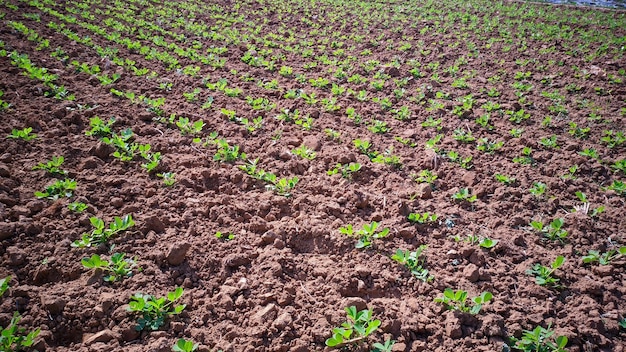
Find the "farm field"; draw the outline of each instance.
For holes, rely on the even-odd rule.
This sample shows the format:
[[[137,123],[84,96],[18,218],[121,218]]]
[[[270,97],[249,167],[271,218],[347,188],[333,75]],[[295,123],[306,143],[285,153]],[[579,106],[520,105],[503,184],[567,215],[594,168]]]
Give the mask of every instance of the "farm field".
[[[625,351],[626,343],[625,265],[626,241],[626,12],[566,6],[482,0],[405,1],[279,0],[177,1],[100,1],[0,0],[0,305],[0,351],[327,351]],[[348,315],[354,316],[356,329],[342,329]]]

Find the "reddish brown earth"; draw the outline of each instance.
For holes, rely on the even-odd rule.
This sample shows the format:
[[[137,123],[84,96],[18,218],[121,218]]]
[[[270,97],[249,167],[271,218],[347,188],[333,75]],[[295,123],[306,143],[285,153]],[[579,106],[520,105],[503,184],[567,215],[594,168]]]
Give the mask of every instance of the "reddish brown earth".
[[[612,86],[612,95],[598,96],[593,87],[609,87],[605,76],[624,67],[624,62],[589,62],[559,53],[539,54],[533,45],[524,58],[565,60],[566,65],[551,73],[552,88],[561,90],[573,80],[572,65],[591,72],[574,99],[594,101],[606,122],[587,122],[589,109],[577,108],[573,98],[568,98],[569,115],[546,129],[540,125],[550,103],[537,89],[530,94],[532,120],[517,126],[504,117],[493,118],[494,130],[483,130],[472,121],[485,111],[477,107],[489,100],[499,101],[505,109],[519,109],[511,84],[514,72],[525,70],[514,64],[519,55],[486,52],[469,63],[477,72],[468,92],[448,87],[454,78],[443,76],[441,84],[422,78],[410,81],[406,91],[426,85],[452,93],[443,110],[432,113],[422,105],[407,102],[415,118],[400,122],[371,101],[361,103],[345,95],[338,102],[343,109],[333,114],[302,102],[281,98],[288,87],[316,91],[320,99],[331,93],[245,64],[239,58],[246,46],[230,48],[226,67],[216,70],[203,66],[200,76],[210,74],[213,82],[223,76],[237,82],[229,71],[248,72],[252,78],[278,79],[283,93],[271,94],[254,83],[236,82],[246,95],[269,97],[278,107],[264,114],[264,127],[252,134],[221,116],[220,108],[233,109],[248,119],[257,116],[243,100],[202,89],[201,103],[211,94],[216,100],[209,111],[186,101],[182,94],[202,85],[200,80],[171,71],[110,42],[140,67],[153,67],[160,77],[151,81],[113,65],[108,71],[123,74],[113,88],[166,99],[165,111],[205,122],[203,137],[214,131],[259,161],[259,166],[280,176],[301,178],[290,198],[277,195],[237,168],[242,164],[213,162],[214,146],[201,147],[175,128],[154,122],[144,106],[113,96],[93,78],[51,57],[50,50],[34,50],[37,45],[6,25],[7,21],[21,21],[50,41],[50,48],[62,47],[73,60],[106,66],[92,49],[67,39],[44,25],[55,18],[43,13],[41,23],[23,18],[22,13],[38,11],[26,3],[10,1],[20,6],[19,12],[6,8],[0,35],[7,51],[27,53],[32,62],[59,75],[59,82],[77,96],[74,102],[45,97],[39,83],[21,74],[8,57],[0,57],[0,88],[11,107],[0,113],[2,135],[30,125],[39,138],[29,142],[4,138],[0,144],[0,278],[11,275],[10,289],[0,300],[0,325],[7,326],[15,309],[23,315],[20,325],[28,330],[42,328],[36,347],[39,351],[167,351],[181,337],[201,343],[200,351],[321,351],[333,328],[345,321],[344,306],[370,307],[383,324],[369,341],[397,340],[394,351],[500,351],[510,338],[540,324],[570,338],[569,351],[625,351],[624,331],[617,325],[626,313],[623,259],[606,266],[583,265],[580,258],[591,249],[605,250],[626,242],[625,197],[603,188],[623,177],[607,165],[626,156],[625,145],[610,149],[599,141],[605,128],[624,132],[625,85]],[[69,244],[91,229],[89,218],[94,215],[108,221],[131,213],[137,226],[112,239],[116,251],[136,256],[142,271],[112,285],[82,266],[80,260],[95,253],[107,256],[110,248],[72,249]],[[141,161],[121,162],[110,156],[111,149],[86,133],[92,116],[115,117],[115,131],[131,127],[138,143],[149,143],[163,154],[160,170],[176,172],[176,183],[170,188],[140,167]],[[135,332],[136,316],[127,311],[128,298],[138,291],[161,296],[179,286],[184,288],[185,311],[156,332]],[[33,165],[63,154],[67,171],[79,183],[73,198],[50,201],[33,196],[54,180],[42,171],[31,171]],[[471,296],[490,290],[495,298],[476,316],[455,313],[432,301],[448,287],[467,290]],[[414,249],[426,243],[426,267],[435,278],[430,284],[418,280],[389,257],[398,249]],[[357,227],[375,220],[391,230],[390,238],[375,240],[372,249],[355,250],[355,240],[339,233],[337,229],[351,223]],[[556,272],[563,289],[541,288],[524,272],[535,263],[549,264],[558,254],[566,257],[565,265]],[[380,152],[391,145],[404,164],[401,169],[371,162],[352,146],[355,138],[368,138]],[[530,220],[563,217],[569,234],[564,244],[546,241],[528,227]],[[506,141],[504,148],[492,155],[453,140],[452,132],[459,127],[472,128],[475,137]],[[469,171],[423,148],[423,144],[439,132],[446,135],[439,147],[475,157]],[[348,120],[342,111],[353,105],[362,116],[387,120],[392,131],[378,136]],[[317,116],[311,131],[273,119],[285,107]],[[456,98],[471,93],[477,100],[472,117],[460,119],[451,113]],[[336,163],[358,162],[364,166],[351,181],[326,174]],[[570,210],[579,203],[574,192],[585,192],[593,208],[604,204],[606,211],[595,218]],[[440,221],[430,226],[415,226],[406,220],[408,212],[436,212]],[[491,251],[451,238],[472,234],[500,241]],[[410,175],[429,168],[439,177],[433,189],[417,184]],[[444,64],[453,62],[461,53],[443,46],[422,60],[438,59]],[[468,187],[479,199],[473,204],[457,204],[451,197],[461,187]],[[566,133],[571,121],[592,128],[588,139],[580,140]],[[317,158],[308,162],[289,152],[304,143],[317,151]],[[510,161],[531,145],[536,165],[520,165]],[[560,149],[552,151],[539,146],[538,138],[558,134]],[[500,82],[488,82],[496,59],[505,59],[499,70],[509,77]],[[527,191],[538,180],[548,185],[548,197],[536,198]],[[420,125],[430,115],[443,118],[440,132]],[[579,150],[594,147],[606,164],[578,155]],[[515,185],[506,186],[492,179],[496,172],[517,178]],[[84,214],[75,214],[66,208],[74,200],[90,205]],[[289,53],[283,63],[302,73],[302,60]],[[327,127],[341,132],[341,142],[330,141],[323,132]],[[576,179],[560,179],[574,163],[580,166]],[[378,93],[364,83],[370,95],[393,96],[393,84]],[[414,149],[394,141],[393,136],[406,137],[418,145]],[[503,94],[497,99],[489,98],[482,89],[495,87]],[[232,242],[215,238],[216,231],[235,234]],[[510,138],[509,129],[524,128],[523,138]],[[373,56],[384,64],[392,59],[383,50]],[[174,83],[169,93],[157,89],[162,80]],[[390,75],[410,76],[406,65]],[[71,28],[83,36],[89,32],[75,25]],[[538,75],[529,82],[540,88]],[[283,131],[279,140],[272,139],[277,130]],[[94,34],[94,42],[107,42]]]

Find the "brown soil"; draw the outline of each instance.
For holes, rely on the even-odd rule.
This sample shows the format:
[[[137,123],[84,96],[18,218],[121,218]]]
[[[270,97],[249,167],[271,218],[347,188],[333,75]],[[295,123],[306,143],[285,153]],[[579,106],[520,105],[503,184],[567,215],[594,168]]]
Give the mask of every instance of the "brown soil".
[[[626,243],[625,197],[604,188],[625,175],[612,171],[610,164],[626,156],[625,144],[611,149],[600,143],[603,130],[624,131],[625,84],[610,84],[606,77],[625,67],[623,59],[586,62],[583,57],[559,52],[543,53],[540,49],[558,44],[528,38],[528,52],[500,51],[504,43],[497,42],[462,69],[476,72],[467,89],[450,88],[456,78],[441,71],[440,82],[431,81],[427,63],[437,61],[447,68],[463,54],[464,46],[452,50],[448,45],[459,39],[432,32],[419,38],[431,52],[420,55],[415,47],[400,60],[420,59],[425,77],[408,80],[405,98],[395,99],[393,79],[411,76],[407,63],[396,69],[389,65],[398,51],[385,50],[386,38],[401,43],[401,36],[381,23],[371,34],[384,38],[378,48],[364,42],[345,44],[357,53],[369,48],[391,78],[378,93],[369,83],[355,84],[335,79],[322,64],[309,72],[302,66],[324,53],[317,42],[313,58],[303,58],[277,47],[272,51],[285,54],[283,64],[310,78],[323,77],[357,91],[366,89],[370,97],[390,97],[394,110],[406,104],[414,117],[402,122],[370,100],[361,102],[345,94],[337,102],[343,108],[331,114],[318,105],[282,98],[289,88],[315,92],[319,100],[332,97],[331,92],[240,61],[246,45],[228,47],[225,66],[217,69],[180,57],[181,66],[200,65],[198,77],[185,75],[73,23],[65,27],[101,46],[119,50],[117,55],[156,72],[157,78],[141,77],[98,56],[93,47],[71,40],[46,24],[63,21],[25,2],[5,1],[0,36],[8,53],[26,53],[34,64],[60,76],[56,82],[77,96],[74,102],[45,97],[46,86],[22,74],[8,56],[0,58],[0,87],[10,108],[0,113],[2,136],[30,125],[39,138],[29,142],[5,138],[0,145],[0,278],[11,275],[10,289],[0,300],[0,325],[6,327],[16,309],[22,316],[20,327],[41,330],[36,347],[39,351],[169,351],[179,337],[201,343],[200,351],[321,351],[333,328],[345,321],[344,306],[370,307],[383,324],[369,341],[397,340],[394,351],[498,351],[524,331],[541,324],[569,337],[569,351],[624,351],[626,343],[618,323],[626,312],[623,259],[604,266],[583,264],[580,257],[593,249],[605,251]],[[166,97],[165,112],[204,121],[203,137],[214,131],[279,177],[300,177],[290,197],[279,196],[239,169],[243,162],[222,163],[212,160],[217,147],[197,145],[174,126],[157,123],[145,105],[111,95],[110,88],[155,98]],[[142,270],[121,282],[105,283],[101,274],[83,268],[81,259],[96,253],[108,258],[110,245],[78,250],[69,245],[91,229],[90,216],[110,220],[131,213],[137,225],[111,240],[114,250],[136,258]],[[141,168],[142,161],[120,162],[111,155],[112,149],[85,133],[93,116],[116,119],[113,130],[132,129],[137,143],[149,143],[164,156],[159,169],[176,173],[176,183],[170,187]],[[126,310],[130,296],[137,292],[160,295],[183,286],[186,309],[156,332],[135,332],[136,316]],[[73,197],[52,201],[33,196],[55,180],[32,166],[58,155],[65,156],[64,168],[79,183]],[[472,297],[489,290],[495,298],[477,315],[458,314],[432,301],[447,288],[467,290]],[[414,249],[426,243],[425,266],[436,279],[422,283],[389,257],[398,249]],[[355,240],[339,233],[338,229],[350,223],[357,227],[376,220],[392,231],[388,238],[375,240],[372,249],[355,249]],[[241,11],[251,22],[268,18],[265,31],[281,25],[300,31],[302,14],[281,18],[267,8],[249,2]],[[562,254],[567,261],[556,273],[563,288],[551,289],[539,286],[524,272],[537,262],[546,265]],[[490,132],[474,123],[475,118],[485,113],[482,103],[498,101],[504,110],[527,110],[532,118],[518,125],[494,113]],[[380,153],[391,146],[403,162],[402,168],[373,163],[353,147],[352,139],[368,139]],[[549,221],[562,216],[569,234],[564,244],[546,240],[527,225],[533,220]],[[490,155],[452,139],[456,128],[472,129],[474,137],[506,142],[501,150]],[[539,93],[554,90],[564,93],[569,114],[554,119],[551,129],[540,125],[552,102]],[[446,135],[438,147],[474,157],[469,171],[422,146],[439,133]],[[343,111],[351,105],[363,118],[385,120],[392,131],[377,135],[348,119]],[[105,87],[93,76],[75,71],[72,60],[100,66],[106,74],[121,73],[120,81]],[[518,71],[533,71],[527,105],[520,106],[511,84]],[[221,115],[220,108],[236,110],[239,117],[263,116],[264,127],[252,133]],[[273,118],[287,108],[315,117],[311,131]],[[229,86],[244,90],[238,99],[207,90],[201,79],[210,74],[210,83],[227,77]],[[36,50],[38,44],[9,26],[9,21],[20,21],[50,41],[49,49]],[[325,174],[338,163],[358,162],[364,166],[351,180]],[[596,217],[570,211],[579,203],[575,191],[585,192],[593,209],[603,205],[606,211]],[[439,221],[429,226],[415,226],[406,220],[409,212],[436,212]],[[471,93],[476,100],[473,109],[459,118],[452,113],[457,99]],[[252,111],[244,97],[266,97],[277,105],[269,112]],[[500,241],[491,251],[462,240],[470,233]],[[439,176],[433,187],[417,184],[411,176],[428,169]],[[475,203],[456,203],[451,196],[464,186],[479,198]],[[303,143],[318,152],[315,160],[305,160],[289,152]],[[440,110],[426,111],[437,90],[451,94]],[[568,134],[570,121],[591,128],[585,140]],[[512,163],[526,145],[532,147],[534,164]],[[322,4],[308,15],[315,25],[333,7]],[[556,134],[560,150],[543,148],[538,140]],[[546,183],[548,191],[542,198],[527,192],[534,182]],[[66,205],[77,200],[90,206],[82,215],[70,211]],[[279,92],[262,89],[254,80],[268,81],[278,79]],[[597,149],[604,163],[578,155],[585,148]],[[440,131],[420,125],[430,116],[442,119]],[[496,172],[518,179],[509,187],[494,180]],[[196,14],[195,23],[216,24],[209,12]],[[348,26],[320,22],[349,34],[358,30],[350,21]],[[102,25],[112,14],[99,13],[85,22]],[[421,103],[406,99],[421,87],[427,98]],[[624,28],[606,28],[598,23],[596,30],[626,36]],[[200,87],[199,102],[190,102],[182,95]],[[70,58],[64,62],[49,55],[59,46]],[[341,133],[341,142],[330,140],[323,130],[331,128]],[[580,166],[575,179],[561,178],[574,163]],[[217,231],[236,235],[230,242],[214,237]],[[347,73],[373,77],[355,64]],[[68,4],[45,5],[67,15]],[[524,128],[522,138],[511,138],[510,128]],[[210,110],[199,107],[210,95],[215,99]],[[397,135],[417,144],[414,148],[396,142]],[[565,88],[571,82],[583,87],[572,95]],[[604,121],[587,121],[592,110],[604,117]],[[514,62],[519,59],[538,59],[524,68]],[[577,78],[573,66],[590,73],[585,79]],[[162,26],[173,33],[185,33],[185,28]],[[559,11],[551,7],[529,5],[534,10]],[[486,94],[493,87],[502,94],[496,99]],[[565,62],[540,71],[550,60]],[[404,34],[419,37],[418,30],[406,28]],[[173,84],[169,92],[158,88],[162,82]],[[607,95],[596,94],[596,86],[612,91]],[[40,13],[40,23],[24,15]],[[246,72],[254,81],[246,82],[239,77]],[[546,77],[552,81],[547,88],[540,80]],[[244,28],[242,22],[233,24],[232,30]],[[593,17],[593,11],[575,10]],[[487,80],[497,73],[501,81]],[[423,19],[419,28],[433,23]],[[214,44],[208,38],[203,50]]]

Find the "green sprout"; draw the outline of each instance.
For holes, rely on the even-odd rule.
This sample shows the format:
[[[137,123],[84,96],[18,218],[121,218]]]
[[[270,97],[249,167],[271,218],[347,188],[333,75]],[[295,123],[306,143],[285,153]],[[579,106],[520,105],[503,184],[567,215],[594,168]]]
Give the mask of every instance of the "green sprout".
[[[340,348],[349,345],[357,344],[364,340],[375,331],[376,331],[381,324],[381,320],[372,320],[372,310],[364,310],[358,311],[355,306],[345,307],[347,314],[347,321],[341,324],[341,326],[333,329],[332,331],[333,335],[325,341],[326,346],[333,348]]]
[[[454,291],[450,288],[446,288],[444,291],[442,296],[434,299],[435,302],[444,304],[447,309],[452,310],[456,310],[474,315],[479,313],[483,305],[491,300],[494,296],[489,292],[484,292],[477,296],[469,299],[471,303],[466,303],[468,292],[463,290],[458,290]]]
[[[389,228],[385,228],[380,231],[377,231],[379,224],[378,222],[371,222],[373,223],[363,225],[362,229],[358,230],[354,230],[352,225],[350,224],[340,228],[339,232],[346,235],[350,237],[354,237],[359,238],[355,246],[358,249],[366,248],[372,245],[372,239],[377,239],[387,237],[389,234]]]
[[[165,319],[173,315],[180,314],[185,308],[186,304],[174,305],[180,298],[184,292],[183,288],[178,287],[172,292],[168,292],[166,297],[157,298],[152,295],[137,293],[130,298],[128,310],[134,312],[141,314],[141,316],[138,320],[138,324],[135,330],[140,331],[148,329],[153,331],[157,330],[165,323]]]

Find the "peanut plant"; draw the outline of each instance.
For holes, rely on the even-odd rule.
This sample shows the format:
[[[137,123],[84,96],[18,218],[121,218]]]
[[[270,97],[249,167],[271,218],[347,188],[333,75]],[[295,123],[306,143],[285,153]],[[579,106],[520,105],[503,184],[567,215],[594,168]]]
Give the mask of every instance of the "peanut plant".
[[[425,260],[421,254],[426,250],[427,246],[425,245],[420,245],[416,251],[404,250],[398,249],[395,254],[391,255],[391,259],[406,267],[415,277],[422,281],[427,282],[434,280],[434,276],[430,275],[428,270],[424,268],[424,264]]]
[[[12,130],[11,134],[7,135],[7,138],[16,139],[21,139],[25,141],[29,141],[37,138],[37,134],[31,134],[31,133],[33,129],[31,127],[27,127],[21,130],[15,129]]]
[[[355,345],[363,341],[375,331],[376,331],[381,324],[381,320],[372,320],[372,310],[364,310],[358,311],[355,306],[345,307],[347,315],[347,321],[341,324],[341,326],[333,329],[332,332],[332,336],[325,341],[326,346],[333,348],[339,348],[350,345]]]
[[[79,240],[74,241],[71,245],[73,247],[83,248],[106,243],[115,235],[130,228],[135,224],[130,213],[122,218],[118,217],[114,217],[114,221],[109,224],[109,228],[105,228],[105,224],[104,221],[96,217],[91,217],[90,220],[91,224],[94,228],[91,233],[84,233]]]
[[[64,161],[64,156],[55,156],[51,160],[44,162],[46,163],[41,162],[38,164],[32,167],[32,170],[43,170],[52,175],[66,176],[68,172],[60,168]]]
[[[568,342],[568,338],[565,336],[559,336],[553,339],[554,331],[550,330],[550,326],[546,329],[539,325],[534,330],[524,330],[520,339],[512,338],[515,343],[514,348],[524,352],[566,352],[565,347]]]
[[[483,305],[491,300],[494,296],[489,292],[484,292],[477,296],[470,299],[471,304],[466,303],[468,294],[467,291],[459,290],[454,291],[450,288],[446,288],[444,291],[442,296],[434,299],[435,302],[442,303],[446,306],[446,309],[453,310],[457,310],[475,315],[479,313]]]
[[[352,225],[350,224],[340,228],[339,232],[346,235],[350,237],[355,237],[358,239],[355,245],[356,248],[359,249],[370,247],[372,243],[372,239],[378,239],[386,237],[389,235],[389,228],[385,228],[380,231],[377,231],[379,224],[378,222],[371,222],[373,223],[363,225],[362,229],[355,231]]]
[[[57,180],[52,184],[46,187],[46,189],[42,192],[34,192],[35,196],[39,198],[46,198],[52,200],[56,200],[62,197],[72,197],[77,185],[76,181],[72,179],[65,179],[63,180]]]
[[[549,268],[538,263],[533,266],[532,268],[527,270],[526,273],[527,274],[535,277],[535,281],[538,285],[543,286],[547,286],[555,288],[558,288],[560,279],[553,277],[554,272],[560,267],[561,267],[565,260],[563,256],[557,256],[555,260],[551,263]]]
[[[84,267],[89,269],[100,270],[109,273],[103,277],[103,281],[110,282],[120,281],[125,278],[132,276],[132,269],[137,266],[136,259],[132,258],[124,258],[125,253],[115,253],[110,257],[110,261],[103,259],[98,255],[94,254],[89,258],[83,258],[81,262]]]
[[[165,320],[170,316],[180,314],[185,308],[186,304],[174,305],[176,301],[180,299],[184,292],[183,288],[177,287],[174,291],[168,292],[166,297],[157,298],[152,295],[137,293],[130,298],[128,311],[140,314],[136,331],[149,330],[155,331],[165,324]]]

